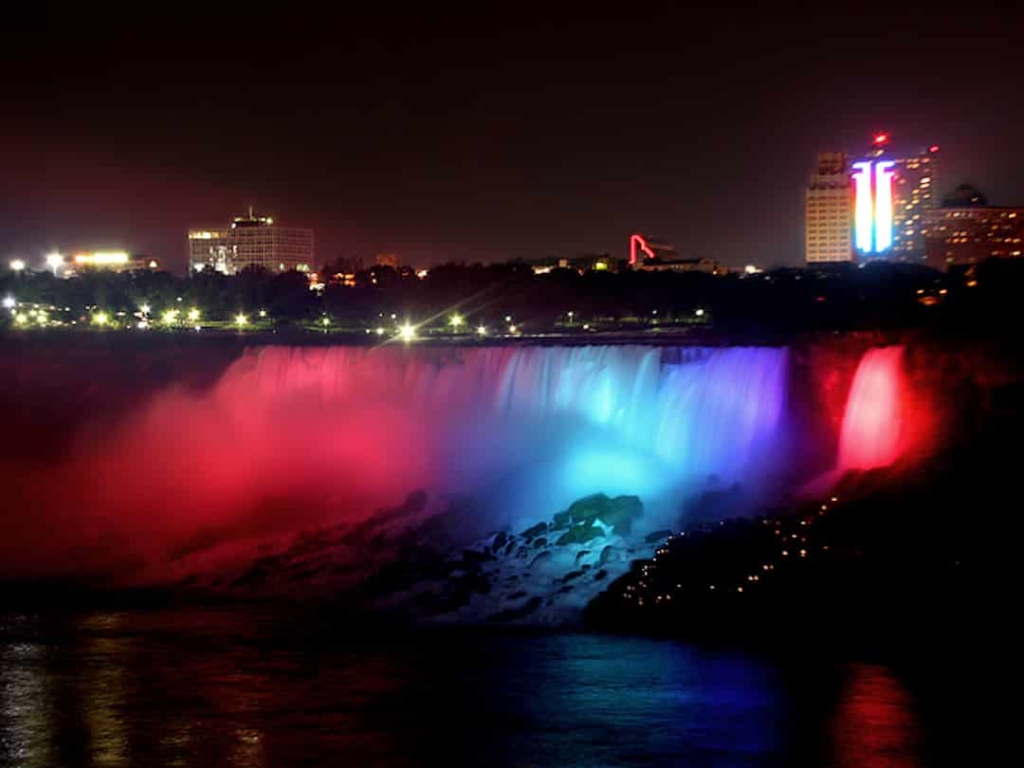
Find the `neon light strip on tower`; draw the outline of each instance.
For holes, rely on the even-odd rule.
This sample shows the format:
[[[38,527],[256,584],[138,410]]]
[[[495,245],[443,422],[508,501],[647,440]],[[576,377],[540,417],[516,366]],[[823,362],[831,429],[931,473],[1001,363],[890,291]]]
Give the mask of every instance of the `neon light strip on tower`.
[[[871,161],[854,163],[852,167],[856,170],[853,175],[855,200],[854,221],[854,234],[855,246],[858,251],[866,253],[871,252],[873,243],[871,178],[872,174]]]
[[[892,169],[896,163],[892,161],[880,161],[875,164],[875,252],[884,252],[893,245],[893,181],[894,173]]]
[[[884,252],[893,245],[893,195],[894,161],[888,161],[864,161],[852,164],[855,171],[852,176],[854,187],[854,241],[856,249],[863,254]]]

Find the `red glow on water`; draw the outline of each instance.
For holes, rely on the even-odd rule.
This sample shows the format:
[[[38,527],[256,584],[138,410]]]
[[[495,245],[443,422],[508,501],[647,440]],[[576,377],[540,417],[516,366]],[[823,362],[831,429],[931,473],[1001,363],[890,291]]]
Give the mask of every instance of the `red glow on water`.
[[[917,768],[920,764],[920,730],[914,710],[914,702],[898,679],[886,668],[865,664],[856,664],[847,669],[848,678],[845,685],[842,698],[836,710],[832,731],[835,765],[844,768],[848,766],[891,766],[895,768]]]
[[[885,347],[867,351],[859,364],[848,398],[843,419],[840,442],[839,470],[864,470],[892,465],[899,458],[901,430],[903,420],[901,363],[903,347]]]

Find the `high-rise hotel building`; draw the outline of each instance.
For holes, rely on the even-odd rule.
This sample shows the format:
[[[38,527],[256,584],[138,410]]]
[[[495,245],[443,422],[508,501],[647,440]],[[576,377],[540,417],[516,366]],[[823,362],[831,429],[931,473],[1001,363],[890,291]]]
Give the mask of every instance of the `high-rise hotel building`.
[[[853,208],[850,171],[846,155],[841,152],[823,152],[818,155],[816,172],[812,175],[805,194],[805,255],[807,263],[850,262],[853,257],[852,230]]]
[[[926,150],[909,157],[895,159],[895,179],[893,223],[894,232],[893,257],[902,260],[921,260],[925,259],[927,230],[929,219],[925,212],[934,208],[939,146],[933,145]]]
[[[819,153],[817,169],[806,190],[805,213],[805,256],[808,263],[843,262],[859,259],[897,259],[903,261],[924,261],[930,218],[925,213],[934,208],[939,146],[935,145],[907,157],[892,157],[888,152],[889,135],[883,133],[875,136],[867,154],[849,161],[841,152]]]
[[[228,228],[190,230],[188,234],[190,272],[209,270],[231,275],[249,267],[257,267],[272,271],[295,270],[309,272],[314,264],[314,241],[312,229],[277,226],[271,217],[255,216],[251,208],[247,216],[235,217]]]

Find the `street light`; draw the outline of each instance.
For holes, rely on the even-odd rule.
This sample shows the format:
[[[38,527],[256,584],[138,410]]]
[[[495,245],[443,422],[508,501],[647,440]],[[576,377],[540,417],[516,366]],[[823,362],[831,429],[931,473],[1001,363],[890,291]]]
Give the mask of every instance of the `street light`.
[[[93,313],[92,320],[93,323],[102,327],[107,325],[109,321],[109,317],[107,313],[102,311]]]
[[[16,307],[17,303],[16,299],[12,296],[8,295],[9,296],[4,297],[2,301],[3,308],[8,309],[12,309]]]
[[[448,323],[452,326],[453,330],[457,331],[464,321],[463,317],[456,313],[451,316]]]
[[[476,332],[480,337],[486,336],[488,332],[486,326],[481,324],[477,327]]]
[[[705,311],[703,308],[700,308],[696,309],[695,314],[698,317],[703,317],[705,313]]]
[[[416,328],[406,321],[399,329],[400,338],[405,342],[410,342],[416,338]]]
[[[240,313],[235,316],[234,320],[235,324],[241,328],[248,324],[248,319],[246,315],[242,313]]]
[[[59,269],[63,266],[64,260],[62,255],[58,252],[52,252],[46,256],[46,263],[53,271],[55,277],[56,277]]]
[[[22,272],[25,268],[25,264],[24,260],[20,259],[12,259],[9,265],[12,270],[17,273]]]
[[[200,317],[200,310],[197,308],[191,308],[187,314],[187,318],[189,322],[194,323],[198,321]]]

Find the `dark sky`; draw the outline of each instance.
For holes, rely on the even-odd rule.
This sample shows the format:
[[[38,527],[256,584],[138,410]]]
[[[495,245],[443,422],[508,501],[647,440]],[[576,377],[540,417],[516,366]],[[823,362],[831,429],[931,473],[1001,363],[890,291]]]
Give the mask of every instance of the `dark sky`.
[[[1024,203],[1024,26],[1020,11],[961,5],[959,15],[860,2],[854,10],[806,10],[766,3],[760,10],[695,8],[651,1],[618,4],[615,14],[590,6],[476,4],[476,12],[448,12],[428,2],[415,11],[379,2],[373,12],[273,4],[231,14],[207,6],[161,5],[108,14],[84,3],[78,11],[16,10],[0,32],[0,256],[35,257],[49,249],[118,246],[159,257],[171,268],[183,269],[188,226],[220,224],[251,204],[281,221],[315,228],[319,258],[388,250],[415,264],[596,252],[624,253],[630,231],[666,236],[686,255],[708,255],[731,264],[799,262],[802,257],[802,186],[818,149],[859,150],[877,128],[893,132],[895,148],[942,145],[941,189],[970,180],[997,203]]]

